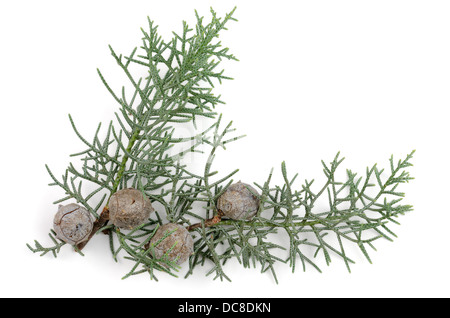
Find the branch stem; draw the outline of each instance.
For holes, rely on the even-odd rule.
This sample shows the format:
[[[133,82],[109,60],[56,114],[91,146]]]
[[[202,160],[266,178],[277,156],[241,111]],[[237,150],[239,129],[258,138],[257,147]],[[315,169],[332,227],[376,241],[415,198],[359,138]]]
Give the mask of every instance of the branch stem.
[[[290,227],[300,227],[311,226],[316,225],[322,223],[319,221],[312,221],[290,222],[277,223],[275,222],[266,222],[250,220],[235,220],[231,219],[221,220],[222,215],[217,215],[211,218],[199,223],[193,224],[185,228],[189,231],[199,228],[204,227],[208,227],[224,225],[231,225],[236,224],[253,226],[258,227],[281,227],[285,228]]]
[[[105,206],[102,212],[99,217],[94,223],[93,228],[88,238],[84,241],[76,245],[76,249],[80,250],[81,251],[89,241],[97,232],[100,229],[105,226],[109,219],[109,210],[107,206]]]
[[[91,233],[87,239],[76,246],[77,249],[81,251],[85,247],[92,237],[96,234],[98,230],[105,226],[109,220],[109,210],[108,206],[110,197],[117,191],[119,185],[125,171],[126,166],[129,156],[125,153],[114,181],[113,187],[108,199],[108,200],[99,217],[94,223]],[[128,154],[130,152],[135,143],[138,138],[141,129],[136,129],[129,141],[128,145],[126,149]]]
[[[141,130],[140,129],[136,129],[131,137],[129,141],[129,143],[126,149],[127,153],[125,153],[116,176],[110,196],[114,194],[117,190],[126,168],[126,164],[129,158],[130,157],[126,154],[132,151],[131,150],[139,136],[139,134]],[[108,201],[109,203],[109,198]]]

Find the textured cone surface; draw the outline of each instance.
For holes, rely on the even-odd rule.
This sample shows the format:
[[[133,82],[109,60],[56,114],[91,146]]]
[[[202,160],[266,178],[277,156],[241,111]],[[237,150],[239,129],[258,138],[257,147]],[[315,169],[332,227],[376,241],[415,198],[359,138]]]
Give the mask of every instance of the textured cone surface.
[[[152,238],[150,243],[154,248],[153,256],[158,259],[163,258],[166,254],[167,260],[174,261],[179,265],[185,262],[193,252],[193,247],[194,243],[192,237],[185,227],[178,224],[169,223],[160,227]],[[172,233],[159,243],[157,242],[169,233]]]
[[[127,188],[118,191],[111,196],[109,204],[110,221],[117,227],[127,229],[131,229],[147,221],[151,212],[154,210],[149,199],[145,197],[141,191],[131,188]]]
[[[220,196],[218,200],[217,207],[226,217],[237,220],[241,220],[243,219],[248,220],[252,218],[257,212],[259,208],[259,199],[252,193],[259,194],[254,188],[247,184],[240,182],[230,185],[227,190]]]
[[[54,218],[54,222],[53,226],[58,238],[72,245],[75,245],[87,239],[93,228],[93,222],[89,212],[83,207],[77,204],[72,203],[64,206],[60,206]]]

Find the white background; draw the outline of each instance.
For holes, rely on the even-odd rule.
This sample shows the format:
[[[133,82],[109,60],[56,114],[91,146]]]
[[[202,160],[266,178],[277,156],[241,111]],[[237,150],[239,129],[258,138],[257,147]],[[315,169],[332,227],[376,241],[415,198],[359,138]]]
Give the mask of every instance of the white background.
[[[2,1],[0,5],[1,163],[0,296],[7,297],[449,297],[450,265],[448,227],[450,223],[449,198],[450,160],[449,134],[450,74],[450,3],[445,1],[116,1]],[[193,25],[195,8],[208,20],[210,5],[221,15],[238,6],[235,16],[240,22],[229,24],[229,30],[221,35],[222,42],[239,58],[240,62],[224,62],[223,66],[234,79],[217,88],[226,104],[218,107],[226,121],[233,120],[238,132],[248,136],[218,154],[215,169],[226,172],[240,167],[239,178],[248,182],[263,182],[271,168],[276,168],[275,182],[280,179],[279,165],[285,159],[290,173],[299,172],[299,181],[320,177],[322,171],[320,160],[331,161],[338,150],[346,159],[342,166],[362,174],[374,163],[387,167],[389,157],[404,158],[411,150],[416,149],[411,172],[416,179],[400,188],[406,193],[405,203],[414,205],[414,211],[399,219],[401,226],[392,226],[398,237],[394,242],[376,241],[377,251],[369,251],[374,264],[369,264],[354,246],[350,248],[355,264],[350,275],[341,260],[335,257],[329,267],[319,260],[323,273],[319,274],[312,268],[292,274],[288,266],[281,264],[277,267],[280,284],[276,285],[270,275],[232,265],[224,267],[233,282],[214,281],[201,270],[184,280],[185,266],[178,279],[161,274],[157,283],[144,274],[121,281],[130,268],[128,263],[112,261],[106,236],[96,236],[84,250],[85,258],[65,247],[57,259],[31,253],[25,245],[35,239],[50,244],[47,236],[56,207],[51,203],[62,195],[58,188],[46,186],[51,181],[44,167],[47,162],[58,177],[70,161],[69,154],[85,149],[71,130],[67,114],[72,114],[82,134],[91,138],[99,121],[108,123],[117,107],[97,76],[97,66],[118,89],[122,78],[108,50],[108,44],[126,55],[140,43],[140,27],[146,28],[146,17],[150,16],[160,27],[160,32],[167,40],[172,30],[180,31],[182,19]]]

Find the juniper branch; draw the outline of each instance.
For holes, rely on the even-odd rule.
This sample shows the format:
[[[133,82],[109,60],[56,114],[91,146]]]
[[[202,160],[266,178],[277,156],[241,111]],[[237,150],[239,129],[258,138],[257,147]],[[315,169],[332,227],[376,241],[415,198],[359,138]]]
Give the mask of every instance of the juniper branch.
[[[411,166],[413,152],[397,162],[391,156],[388,169],[381,169],[375,164],[361,176],[348,169],[343,180],[337,174],[344,159],[338,153],[330,163],[321,162],[325,180],[320,186],[316,180],[306,180],[300,185],[295,184],[298,174],[290,175],[285,162],[280,163],[281,184],[272,185],[273,168],[261,184],[254,182],[260,193],[255,193],[260,203],[256,216],[250,220],[228,220],[217,207],[217,200],[232,183],[238,169],[222,174],[213,170],[215,156],[229,144],[244,136],[235,136],[231,122],[223,128],[221,115],[215,111],[216,106],[223,103],[220,96],[215,94],[215,84],[232,78],[217,69],[224,59],[237,60],[217,39],[231,21],[235,21],[233,10],[220,19],[212,9],[209,23],[195,11],[196,25],[192,29],[183,21],[182,30],[166,42],[160,35],[154,22],[148,18],[148,30],[142,29],[142,44],[126,56],[118,53],[109,45],[110,52],[128,84],[114,91],[101,71],[97,70],[100,79],[118,107],[115,121],[111,121],[104,132],[100,123],[93,138],[84,138],[70,115],[71,126],[85,148],[71,156],[80,160],[81,168],[71,162],[59,179],[46,165],[53,186],[60,188],[64,195],[54,203],[74,200],[86,207],[96,219],[89,240],[97,233],[108,233],[111,253],[115,261],[121,252],[127,254],[123,257],[132,262],[132,268],[123,278],[147,273],[157,281],[156,272],[164,272],[175,277],[179,267],[171,260],[154,258],[149,243],[159,226],[167,221],[184,225],[195,237],[194,253],[190,258],[186,278],[199,267],[210,266],[206,274],[222,280],[231,280],[224,265],[233,258],[245,268],[259,266],[262,273],[269,272],[277,283],[277,264],[287,264],[294,273],[299,259],[304,271],[310,266],[321,272],[318,256],[328,265],[335,258],[341,258],[349,272],[354,261],[346,244],[351,242],[371,262],[367,247],[374,248],[374,242],[381,238],[392,240],[395,235],[390,224],[398,224],[396,218],[412,210],[412,206],[400,204],[404,196],[399,187],[413,179],[406,170]],[[109,199],[115,192],[130,186],[138,189],[160,207],[147,222],[130,231],[124,231],[108,223]],[[34,247],[27,245],[31,251],[44,255],[51,252],[55,258],[64,244],[52,231],[49,235],[53,245],[45,247],[36,240]],[[183,156],[192,152],[207,153],[203,171],[199,174],[183,164]],[[191,136],[176,137],[178,124],[186,125],[195,131]],[[201,120],[212,123],[208,128],[198,132],[197,123]],[[90,240],[74,246],[79,254]],[[274,239],[282,234],[286,238],[277,244]],[[144,73],[134,72],[132,68],[137,68]]]

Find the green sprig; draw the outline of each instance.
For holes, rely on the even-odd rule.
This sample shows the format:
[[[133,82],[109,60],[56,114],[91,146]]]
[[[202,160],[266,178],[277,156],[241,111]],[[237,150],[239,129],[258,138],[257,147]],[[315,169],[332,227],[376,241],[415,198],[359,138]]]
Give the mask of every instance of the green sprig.
[[[353,244],[371,263],[368,248],[375,249],[374,242],[382,237],[390,241],[396,236],[390,224],[398,224],[397,218],[412,210],[412,206],[400,204],[404,196],[398,186],[413,179],[406,170],[411,166],[412,152],[404,159],[397,162],[391,156],[388,169],[380,169],[377,164],[367,168],[363,176],[346,169],[344,178],[336,175],[344,160],[338,153],[330,163],[321,162],[325,181],[319,186],[315,180],[305,180],[303,184],[296,183],[298,174],[290,175],[284,161],[280,168],[282,184],[272,185],[273,168],[262,183],[253,182],[259,191],[260,206],[253,220],[232,220],[224,218],[211,225],[207,221],[220,214],[216,207],[217,198],[231,185],[238,169],[223,174],[213,170],[214,158],[230,144],[244,136],[236,136],[231,122],[222,128],[222,117],[214,109],[224,101],[215,92],[215,84],[232,78],[218,69],[223,60],[238,60],[217,38],[234,18],[234,9],[222,19],[211,9],[211,19],[209,23],[195,11],[196,25],[192,29],[183,21],[181,33],[174,32],[171,40],[165,41],[158,33],[154,22],[148,18],[148,30],[142,29],[142,44],[132,50],[130,56],[123,56],[109,46],[114,62],[119,66],[128,85],[117,92],[109,85],[103,73],[97,69],[101,81],[118,106],[115,121],[111,121],[104,132],[100,123],[93,138],[85,138],[76,126],[73,117],[69,116],[71,126],[85,148],[71,156],[80,159],[81,166],[71,163],[59,179],[46,165],[53,185],[62,190],[63,194],[55,203],[74,200],[86,207],[97,220],[101,218],[111,195],[118,190],[131,186],[140,190],[148,196],[157,210],[147,222],[130,231],[120,230],[111,224],[102,224],[95,233],[108,233],[111,253],[115,261],[121,254],[132,263],[131,269],[123,278],[145,273],[155,280],[159,271],[176,277],[180,267],[164,258],[155,259],[148,244],[159,226],[167,222],[182,224],[191,230],[194,240],[194,254],[190,257],[186,277],[190,276],[198,267],[206,267],[206,275],[223,280],[231,280],[225,266],[228,261],[235,260],[245,268],[259,267],[262,273],[270,272],[276,282],[279,265],[288,265],[294,273],[300,260],[303,271],[311,267],[322,273],[319,257],[327,266],[336,258],[341,259],[349,272],[353,263],[348,245]],[[26,244],[31,251],[44,255],[50,252],[55,258],[65,244],[51,231],[50,235],[53,245],[47,248],[35,240],[35,247]],[[207,153],[202,173],[195,172],[183,163],[184,156],[190,153]],[[186,125],[195,131],[191,136],[175,137],[178,125]],[[202,131],[197,131],[198,120],[213,123]],[[141,72],[133,72],[131,67],[137,67]],[[81,248],[75,247],[81,255]]]

